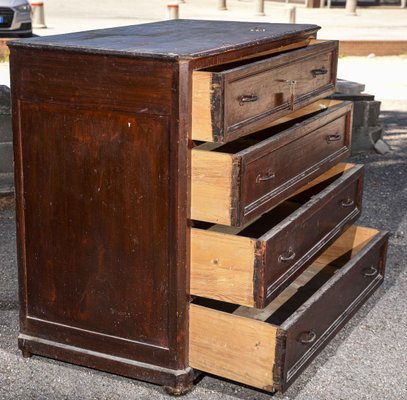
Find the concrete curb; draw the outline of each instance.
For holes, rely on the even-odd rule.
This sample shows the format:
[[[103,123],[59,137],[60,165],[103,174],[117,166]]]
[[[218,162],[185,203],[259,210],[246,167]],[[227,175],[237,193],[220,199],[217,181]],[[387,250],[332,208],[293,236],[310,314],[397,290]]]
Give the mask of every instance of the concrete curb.
[[[367,56],[371,54],[375,54],[377,56],[394,56],[403,55],[407,54],[407,41],[405,40],[345,40],[341,40],[339,44],[339,52],[340,56]]]

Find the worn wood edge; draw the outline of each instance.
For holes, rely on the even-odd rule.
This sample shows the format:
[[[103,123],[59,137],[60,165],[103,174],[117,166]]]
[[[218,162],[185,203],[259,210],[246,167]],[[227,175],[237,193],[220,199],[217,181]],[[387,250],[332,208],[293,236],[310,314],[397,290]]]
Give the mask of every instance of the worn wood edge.
[[[70,345],[49,340],[21,333],[18,335],[18,344],[21,351],[32,354],[48,357],[62,361],[92,368],[107,372],[112,373],[153,383],[173,387],[181,385],[188,386],[192,384],[194,377],[194,370],[189,366],[183,369],[175,370],[120,357],[81,348]]]
[[[236,169],[238,166],[234,161],[233,155],[222,153],[191,149],[191,218],[197,220],[229,225],[231,224],[232,212],[232,191],[235,184],[233,177],[237,175]]]
[[[268,305],[262,309],[251,308],[242,306],[233,312],[234,315],[239,315],[239,316],[264,322],[286,302],[297,293],[298,289],[306,284],[326,266],[319,263],[313,263],[283,291]]]
[[[293,120],[321,110],[326,110],[345,103],[344,101],[328,99],[321,99],[294,111],[293,112],[274,121],[266,125],[268,128],[283,124],[284,123],[289,122]]]
[[[379,273],[357,296],[335,320],[331,324],[305,354],[297,360],[295,364],[288,370],[284,371],[284,375],[280,382],[275,384],[276,388],[283,392],[291,385],[302,370],[308,365],[321,349],[325,347],[333,337],[346,323],[366,301],[383,281],[388,240],[388,232],[371,229],[372,239],[355,255],[315,293],[301,306],[304,313],[317,302],[322,300],[323,296],[329,295],[331,288],[340,281],[347,277],[350,272],[359,265],[370,252],[374,250],[378,250]],[[290,329],[297,322],[299,318],[303,318],[303,313],[293,313],[280,327],[286,331]]]
[[[219,95],[218,91],[222,91],[223,81],[223,72],[213,72],[202,70],[197,70],[192,73],[192,140],[221,142],[226,141],[223,135],[223,128],[224,115],[219,115],[224,113],[222,99],[219,105]],[[255,57],[266,55],[271,56],[276,53],[285,53],[309,46],[313,46],[326,42],[309,38],[298,42],[285,45],[255,54]],[[253,56],[247,56],[239,59],[234,59],[227,62],[235,62],[241,60],[247,60],[248,64],[243,67],[247,68]]]
[[[192,74],[192,140],[209,141],[213,141],[212,126],[211,99],[212,85],[211,74],[204,71],[193,71]]]
[[[192,228],[191,232],[190,293],[194,295],[223,301],[231,303],[246,305],[250,307],[254,307],[254,294],[253,278],[256,259],[256,253],[255,251],[256,241],[245,237],[237,236],[211,231]]]
[[[274,364],[277,338],[277,328],[268,324],[196,305],[191,303],[190,308],[190,366],[197,369],[268,391],[273,391],[272,373]]]
[[[351,257],[354,257],[374,239],[374,237],[378,235],[380,231],[370,228],[354,225],[353,225],[344,231],[342,235],[338,238],[320,255],[314,263],[318,263],[327,265],[333,262],[333,261],[351,251]]]
[[[350,163],[339,163],[313,180],[296,191],[292,196],[294,196],[307,190],[314,186],[315,186],[341,173],[344,173],[348,171],[353,168],[356,164]]]

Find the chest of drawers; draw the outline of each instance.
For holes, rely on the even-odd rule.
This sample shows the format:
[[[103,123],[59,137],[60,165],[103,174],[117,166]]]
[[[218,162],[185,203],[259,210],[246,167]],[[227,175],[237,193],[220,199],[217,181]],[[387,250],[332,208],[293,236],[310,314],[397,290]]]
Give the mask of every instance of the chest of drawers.
[[[340,163],[349,154],[352,104],[322,99],[334,90],[336,76],[337,42],[316,40],[317,26],[180,20],[33,39],[10,43],[16,183],[19,274],[21,304],[19,346],[24,355],[41,355],[163,385],[173,394],[189,390],[197,371],[208,372],[266,390],[284,390],[383,280],[387,234],[352,225],[361,210],[363,167]]]

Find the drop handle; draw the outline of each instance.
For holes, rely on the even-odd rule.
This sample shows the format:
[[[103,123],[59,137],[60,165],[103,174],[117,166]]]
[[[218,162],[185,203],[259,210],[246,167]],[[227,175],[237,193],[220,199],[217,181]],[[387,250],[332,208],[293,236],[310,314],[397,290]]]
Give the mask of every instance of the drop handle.
[[[299,335],[298,340],[300,343],[305,344],[309,344],[313,343],[316,339],[317,337],[316,333],[312,330],[304,332],[303,332]]]
[[[258,96],[251,94],[253,95],[243,95],[238,98],[240,106],[242,106],[246,103],[255,102],[258,100]]]
[[[315,69],[311,70],[311,74],[312,74],[314,78],[319,75],[323,75],[327,74],[328,70],[324,67],[321,68],[317,69]]]
[[[259,173],[256,177],[256,183],[258,183],[273,180],[275,177],[275,173],[271,170],[266,171],[268,172],[263,173]]]
[[[372,277],[376,275],[377,275],[378,271],[377,267],[371,266],[367,268],[364,268],[362,272],[363,276],[368,277]]]
[[[278,258],[278,259],[280,262],[284,262],[289,261],[294,259],[296,254],[295,253],[291,248],[285,253],[281,254]]]
[[[337,141],[341,140],[341,135],[338,133],[330,135],[328,135],[326,137],[326,141],[328,144],[333,142],[337,142]]]
[[[342,200],[340,204],[341,204],[341,206],[345,208],[350,207],[354,205],[354,201],[350,198],[345,199],[347,200]]]

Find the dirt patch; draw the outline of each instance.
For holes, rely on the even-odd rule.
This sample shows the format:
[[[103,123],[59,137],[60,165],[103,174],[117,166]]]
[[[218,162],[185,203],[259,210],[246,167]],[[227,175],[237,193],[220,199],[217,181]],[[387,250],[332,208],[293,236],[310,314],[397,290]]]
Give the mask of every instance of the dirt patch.
[[[0,211],[3,210],[11,208],[13,208],[15,204],[15,201],[14,196],[11,195],[0,197]]]

